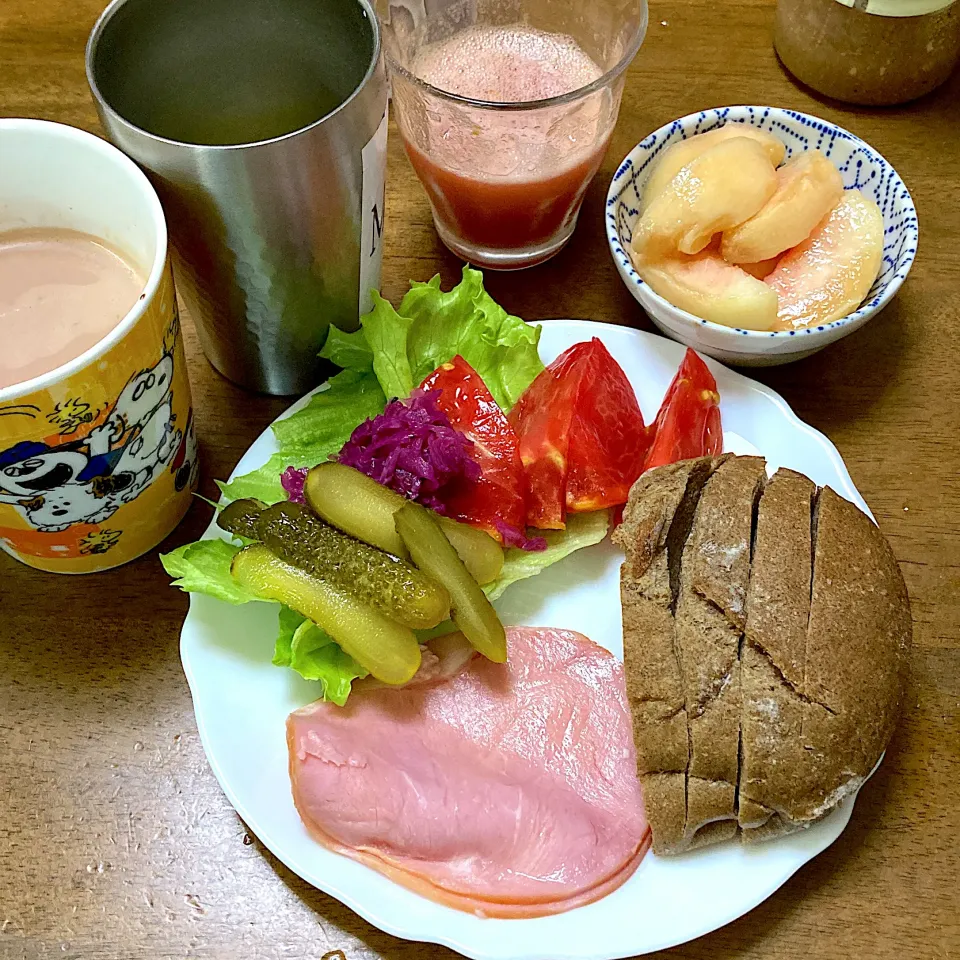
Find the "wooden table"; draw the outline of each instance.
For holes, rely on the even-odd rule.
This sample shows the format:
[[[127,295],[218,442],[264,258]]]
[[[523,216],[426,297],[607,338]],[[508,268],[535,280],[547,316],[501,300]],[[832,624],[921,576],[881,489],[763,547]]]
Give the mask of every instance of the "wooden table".
[[[647,41],[629,74],[620,122],[606,162],[588,195],[576,237],[554,261],[529,273],[488,277],[492,294],[510,310],[530,320],[561,316],[586,317],[649,329],[649,322],[618,279],[604,240],[601,212],[604,193],[617,162],[635,142],[666,121],[707,106],[742,102],[791,106],[839,121],[882,151],[907,181],[920,211],[922,242],[917,264],[897,300],[867,328],[806,361],[757,375],[785,396],[799,416],[832,437],[893,546],[912,595],[915,635],[908,710],[879,772],[863,789],[851,824],[838,841],[757,909],[719,932],[658,956],[684,958],[860,958],[930,960],[960,956],[958,893],[960,878],[960,415],[960,295],[960,75],[938,93],[910,107],[855,111],[814,97],[786,77],[771,50],[771,0],[658,0]],[[447,960],[446,949],[402,942],[381,933],[283,868],[250,834],[222,795],[203,754],[178,656],[179,629],[187,606],[152,555],[105,575],[74,578],[40,574],[0,556],[0,960],[172,958],[319,959],[328,951],[342,951],[347,960]],[[4,0],[0,5],[0,115],[40,117],[98,130],[83,71],[83,47],[102,0]],[[225,477],[250,443],[287,403],[251,395],[226,382],[207,365],[187,319],[186,336],[203,462],[202,492],[215,497],[214,477]],[[450,285],[461,267],[436,239],[423,193],[392,134],[383,292],[397,301],[410,279],[425,280],[438,271]],[[164,547],[171,548],[200,535],[211,510],[199,502]]]

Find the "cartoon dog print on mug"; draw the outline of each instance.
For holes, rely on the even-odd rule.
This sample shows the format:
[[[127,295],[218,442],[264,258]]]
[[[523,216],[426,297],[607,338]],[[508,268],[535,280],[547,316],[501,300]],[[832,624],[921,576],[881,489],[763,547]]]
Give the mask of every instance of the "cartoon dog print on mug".
[[[26,440],[0,452],[0,502],[13,504],[35,530],[53,533],[63,531],[75,524],[100,524],[110,518],[119,507],[136,499],[163,470],[170,469],[175,474],[177,491],[195,482],[197,469],[196,439],[192,411],[182,429],[177,423],[173,408],[174,351],[171,347],[152,368],[142,370],[131,376],[105,417],[81,439],[53,445]]]

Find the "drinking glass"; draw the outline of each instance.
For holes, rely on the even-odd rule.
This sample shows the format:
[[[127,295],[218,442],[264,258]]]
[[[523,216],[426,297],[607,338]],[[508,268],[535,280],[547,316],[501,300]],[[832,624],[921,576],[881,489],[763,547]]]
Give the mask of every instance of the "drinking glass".
[[[647,0],[433,0],[379,0],[385,58],[390,78],[395,117],[408,156],[429,197],[438,236],[454,253],[477,266],[507,270],[533,266],[556,254],[572,236],[585,191],[600,166],[617,119],[626,71],[643,41],[647,24]],[[489,100],[476,81],[490,65]],[[518,50],[517,62],[509,60],[505,50]],[[439,63],[445,83],[435,83]],[[536,95],[525,100],[524,87]],[[594,72],[584,74],[584,62]]]

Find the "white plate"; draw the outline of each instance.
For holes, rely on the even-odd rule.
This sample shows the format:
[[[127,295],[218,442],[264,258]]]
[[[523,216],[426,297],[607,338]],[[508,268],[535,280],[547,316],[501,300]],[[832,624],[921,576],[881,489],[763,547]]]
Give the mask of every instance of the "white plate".
[[[238,813],[269,850],[298,875],[344,903],[374,925],[398,937],[440,943],[477,960],[612,960],[659,950],[696,938],[740,917],[770,895],[799,868],[835,840],[850,819],[853,797],[812,829],[751,849],[732,842],[679,857],[661,859],[649,852],[627,884],[600,901],[554,917],[517,920],[482,919],[434,903],[399,886],[365,866],[325,850],[308,836],[291,802],[284,723],[290,711],[315,699],[315,685],[271,664],[279,608],[266,604],[229,605],[193,594],[182,633],[181,656],[193,696],[199,732],[214,773]],[[622,657],[618,570],[622,557],[609,541],[572,555],[536,577],[512,586],[496,606],[506,624],[562,627],[580,631]],[[708,360],[718,383],[727,450],[763,453],[771,467],[788,466],[833,489],[869,513],[834,446],[822,434],[798,420],[782,398],[763,386]],[[586,321],[558,320],[544,323],[540,353],[547,363],[572,344],[596,335],[624,368],[636,391],[646,421],[652,419],[685,351],[679,344],[644,332]],[[260,466],[277,448],[269,429],[251,446],[234,471],[239,475]],[[213,524],[205,536],[219,535]]]

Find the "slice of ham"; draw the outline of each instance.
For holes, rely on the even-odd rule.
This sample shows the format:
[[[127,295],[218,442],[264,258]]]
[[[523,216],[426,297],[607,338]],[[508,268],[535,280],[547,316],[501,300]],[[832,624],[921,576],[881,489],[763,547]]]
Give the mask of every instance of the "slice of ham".
[[[449,906],[490,917],[534,917],[557,913],[599,899],[629,879],[647,850],[650,838],[639,785],[622,666],[611,654],[580,634],[565,630],[514,628],[508,630],[508,663],[460,657],[459,672],[439,682],[399,690],[358,685],[344,709],[321,701],[290,714],[287,731],[294,802],[311,835],[327,847],[366,864],[413,890]],[[448,640],[440,656],[457,656],[458,643]]]

